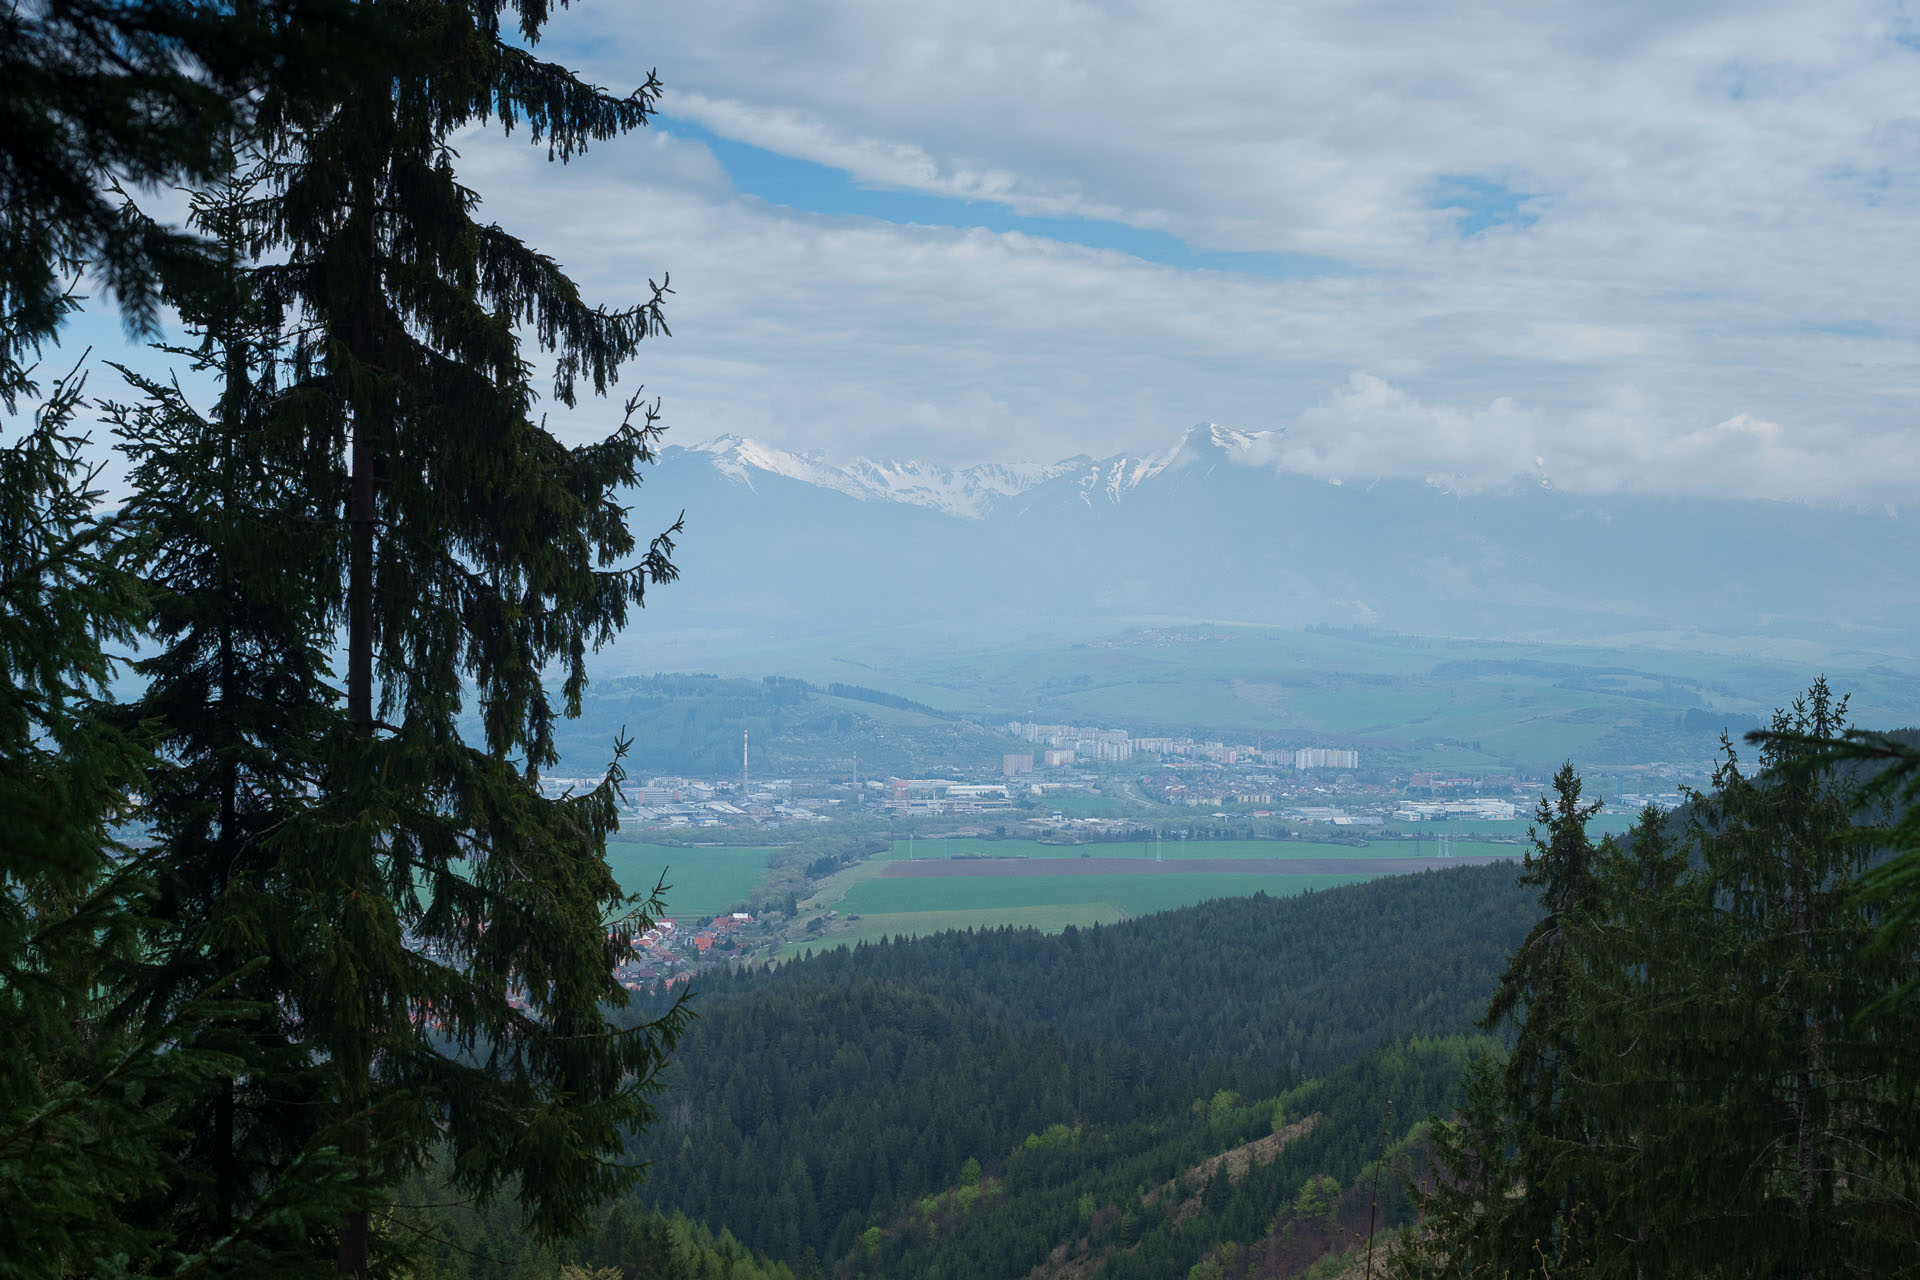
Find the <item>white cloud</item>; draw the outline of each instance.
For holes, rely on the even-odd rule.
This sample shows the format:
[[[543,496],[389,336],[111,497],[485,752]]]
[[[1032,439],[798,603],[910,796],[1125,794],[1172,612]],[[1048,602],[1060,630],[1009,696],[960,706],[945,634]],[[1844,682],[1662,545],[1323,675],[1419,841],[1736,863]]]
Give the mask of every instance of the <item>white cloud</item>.
[[[956,198],[989,201],[1028,215],[1065,215],[1120,220],[1126,212],[1115,208],[1090,206],[1071,191],[1042,189],[1007,170],[971,166],[963,162],[939,160],[914,144],[841,134],[815,119],[790,109],[763,109],[690,91],[666,95],[663,108],[672,115],[690,119],[724,137],[780,154],[841,170],[862,184]]]
[[[644,57],[718,130],[720,106],[750,140],[777,147],[782,120],[796,154],[832,160],[858,139],[844,165],[864,177],[914,185],[955,170],[995,175],[994,183],[1079,191],[1090,205],[1221,248],[1318,250],[1379,262],[1417,254],[1438,220],[1424,202],[1435,177],[1490,174],[1565,197],[1569,213],[1643,214],[1696,223],[1719,207],[1806,197],[1779,180],[1849,165],[1870,171],[1903,145],[1891,123],[1915,114],[1911,57],[1891,39],[1894,10],[1870,4],[1743,4],[1547,6],[1516,1],[1471,7],[1315,1],[1286,7],[1228,2],[1100,6],[1069,0],[930,0],[913,6],[854,0],[805,7],[750,1],[649,13],[645,24],[593,9],[601,74]]]
[[[1920,433],[1857,434],[1819,423],[1793,428],[1743,412],[1705,426],[1673,422],[1631,389],[1619,390],[1607,403],[1573,414],[1550,414],[1503,398],[1477,410],[1431,405],[1371,374],[1358,373],[1323,403],[1305,412],[1255,460],[1300,473],[1330,478],[1358,475],[1424,475],[1429,482],[1462,492],[1540,481],[1574,491],[1604,492],[1624,489],[1692,496],[1754,497],[1821,502],[1908,501],[1920,488]]]
[[[548,245],[566,261],[597,254],[596,284],[613,301],[665,261],[675,264],[674,340],[655,349],[644,370],[688,440],[736,430],[796,449],[1022,461],[1162,446],[1171,429],[1201,416],[1248,426],[1284,426],[1272,463],[1329,479],[1408,474],[1461,490],[1548,479],[1562,488],[1764,496],[1822,501],[1907,502],[1920,480],[1920,436],[1898,425],[1858,431],[1832,416],[1787,425],[1755,411],[1737,373],[1699,383],[1703,361],[1671,332],[1538,323],[1494,314],[1459,330],[1435,323],[1432,302],[1391,306],[1400,284],[1371,277],[1280,281],[1183,271],[1031,237],[815,217],[638,182],[585,185],[570,198],[579,228]],[[1445,365],[1495,362],[1527,347],[1556,362],[1541,394],[1469,398],[1478,379],[1450,374]],[[1388,356],[1418,342],[1433,354],[1417,381],[1442,388],[1440,397],[1418,395],[1406,378],[1356,373],[1329,392],[1329,369],[1358,353]],[[647,253],[611,244],[599,218],[640,221],[650,229]],[[1622,359],[1659,385],[1656,395],[1621,378]]]
[[[1324,254],[1348,269],[1305,279],[1187,271],[1038,237],[802,215],[738,195],[708,147],[665,130],[604,144],[564,171],[519,139],[462,138],[461,172],[501,221],[562,260],[593,299],[620,304],[671,270],[673,336],[632,371],[660,393],[683,441],[737,430],[788,448],[1012,461],[1161,448],[1187,422],[1287,429],[1280,464],[1334,479],[1399,473],[1462,487],[1514,482],[1906,504],[1918,490],[1912,412],[1920,391],[1920,295],[1912,287],[1920,214],[1920,56],[1899,42],[1898,10],[1876,3],[1522,4],[1147,2],[1103,6],[1078,0],[827,0],[807,6],[743,0],[679,7],[588,6],[556,16],[544,52],[617,89],[658,65],[674,112],[716,134],[841,170],[863,185],[952,197],[957,220],[980,200],[1021,213],[1095,217],[1170,232],[1201,248]],[[604,426],[604,407],[587,408],[567,428]],[[1501,206],[1521,216],[1462,235]]]
[[[1580,364],[1642,355],[1650,350],[1653,336],[1647,328],[1635,326],[1612,326],[1559,322],[1536,322],[1530,325],[1519,350],[1542,360]]]
[[[477,136],[463,142],[463,175],[487,194],[486,214],[523,233],[579,275],[593,300],[619,304],[671,268],[673,338],[655,347],[633,373],[662,395],[684,442],[736,430],[791,449],[1016,462],[1161,447],[1176,428],[1201,417],[1240,427],[1287,427],[1280,465],[1329,478],[1408,474],[1462,489],[1549,477],[1554,485],[1904,503],[1913,491],[1915,434],[1905,428],[1914,364],[1908,339],[1714,332],[1718,302],[1705,298],[1651,318],[1610,323],[1544,317],[1525,303],[1542,284],[1452,298],[1447,282],[1384,272],[1284,280],[1181,270],[1031,236],[804,215],[738,196],[714,184],[705,147],[678,139],[598,152],[595,168],[551,170],[537,151]],[[1816,404],[1783,372],[1799,364],[1849,369]],[[604,409],[587,407],[569,428],[584,432],[604,424]]]
[[[1034,236],[808,215],[740,196],[708,146],[664,128],[604,144],[563,170],[523,141],[481,132],[459,139],[460,171],[495,217],[570,268],[592,300],[622,305],[670,270],[672,331],[628,375],[661,394],[682,442],[737,430],[789,449],[1013,462],[1159,448],[1191,421],[1284,430],[1271,462],[1332,480],[1403,474],[1462,489],[1512,483],[1909,505],[1920,490],[1920,290],[1920,64],[1894,7],[1866,2],[1443,6],[1311,0],[1295,5],[1047,0],[827,0],[806,6],[744,1],[662,9],[587,6],[557,16],[544,52],[617,89],[657,64],[674,113],[719,135],[843,171],[860,184],[949,197],[960,221],[982,201],[1018,212],[1099,218],[1173,232],[1198,247],[1328,254],[1350,269],[1301,279],[1184,270]],[[73,331],[112,359],[116,326],[102,313]],[[604,404],[555,419],[580,434],[610,425]],[[1520,215],[1470,234],[1483,206]]]

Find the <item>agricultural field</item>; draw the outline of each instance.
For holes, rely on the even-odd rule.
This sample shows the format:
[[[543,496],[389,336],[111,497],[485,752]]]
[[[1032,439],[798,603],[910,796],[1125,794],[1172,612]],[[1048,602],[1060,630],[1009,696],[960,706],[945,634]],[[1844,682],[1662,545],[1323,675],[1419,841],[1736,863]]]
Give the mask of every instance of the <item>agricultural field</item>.
[[[1439,821],[1400,824],[1392,828],[1405,836],[1426,842],[1430,849],[1436,834],[1444,833],[1455,838],[1455,847],[1465,849],[1465,844],[1459,836],[1500,837],[1525,840],[1531,819],[1511,821],[1461,819],[1448,819]],[[1616,813],[1600,813],[1589,819],[1586,829],[1595,840],[1606,834],[1625,834],[1638,820],[1638,814]],[[1589,789],[1583,797],[1588,800],[1601,798],[1597,791]],[[1377,840],[1373,846],[1378,850],[1387,846]]]
[[[1007,925],[1045,930],[1105,923],[1219,897],[1253,894],[1287,895],[1388,873],[1400,862],[1410,870],[1432,863],[1439,851],[1436,825],[1411,829],[1417,840],[1372,840],[1363,844],[1305,840],[1162,840],[1157,858],[1152,840],[1053,845],[1023,839],[933,838],[895,841],[891,853],[858,862],[815,884],[782,956],[871,938]],[[616,878],[627,892],[646,893],[664,873],[668,916],[693,921],[739,907],[766,880],[776,848],[667,845],[614,841],[607,850]],[[1526,823],[1453,823],[1449,849],[1453,859],[1517,858],[1523,846],[1486,837],[1522,835]],[[801,934],[807,920],[834,911],[824,936]],[[1630,818],[1605,814],[1593,823],[1595,832],[1625,828]]]
[[[1297,894],[1394,873],[1444,865],[1434,839],[1336,843],[1306,840],[1162,840],[1157,861],[1152,840],[1053,845],[1028,839],[934,838],[895,841],[886,853],[846,868],[818,884],[780,957],[893,936],[911,936],[964,928],[1029,927],[1048,932],[1124,919],[1222,897]],[[1495,858],[1515,861],[1524,849],[1510,840],[1494,844],[1487,836],[1524,834],[1526,823],[1480,823],[1454,833],[1450,846],[1452,860]],[[800,933],[816,917],[820,925]]]
[[[1076,844],[1052,844],[1023,839],[927,838],[894,841],[892,858],[902,861],[935,861],[976,858],[1001,859],[1137,859],[1151,861],[1242,859],[1351,858],[1369,859],[1436,856],[1437,844],[1432,832],[1417,829],[1418,840],[1372,840],[1364,844],[1303,840],[1161,840],[1157,853],[1153,838]],[[1451,846],[1455,856],[1517,856],[1524,849],[1517,844],[1472,839],[1473,835],[1525,836],[1525,823],[1473,824],[1490,830],[1455,832]],[[1608,830],[1597,817],[1589,830]]]
[[[647,894],[664,874],[669,887],[664,894],[667,918],[696,919],[718,915],[745,902],[751,890],[767,873],[769,856],[775,851],[766,847],[692,847],[610,842],[606,854],[616,880],[627,894]]]
[[[1223,871],[1221,861],[1169,860],[1150,871],[1130,861],[1121,873],[1105,859],[1080,859],[1076,851],[1071,858],[1022,860],[1000,865],[964,860],[873,859],[830,878],[805,906],[810,913],[836,912],[823,933],[798,936],[781,949],[782,958],[827,946],[850,945],[889,936],[911,936],[962,928],[1029,927],[1052,933],[1066,927],[1108,923],[1217,898],[1257,893],[1284,896],[1351,883],[1382,873],[1380,861],[1355,861],[1353,874],[1335,870],[1338,860],[1314,858],[1289,871],[1276,870],[1272,860]],[[1276,842],[1213,842],[1215,859],[1246,858],[1250,845],[1268,860],[1275,852],[1346,855],[1366,850]],[[1034,846],[1055,853],[1057,846]]]
[[[1401,823],[1388,828],[1406,836],[1430,840],[1435,833],[1492,837],[1525,838],[1530,825],[1534,825],[1530,818],[1510,821],[1450,818],[1431,822]],[[1588,833],[1596,838],[1605,834],[1620,834],[1630,829],[1637,820],[1637,814],[1596,814],[1587,824]],[[1600,798],[1589,788],[1582,798],[1589,800]],[[1521,803],[1521,797],[1514,797],[1516,803]]]

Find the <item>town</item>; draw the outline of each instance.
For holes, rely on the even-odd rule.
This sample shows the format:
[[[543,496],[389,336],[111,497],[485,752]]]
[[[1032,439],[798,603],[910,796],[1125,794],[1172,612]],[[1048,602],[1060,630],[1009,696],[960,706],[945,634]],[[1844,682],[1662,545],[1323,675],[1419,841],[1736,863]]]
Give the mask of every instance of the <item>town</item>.
[[[1249,743],[1170,736],[1134,736],[1124,729],[1011,721],[1003,726],[1009,742],[996,775],[863,779],[846,771],[823,772],[809,778],[727,778],[662,775],[620,789],[622,828],[660,832],[707,828],[802,828],[856,812],[898,819],[968,817],[1017,826],[1021,835],[1077,830],[1090,834],[1195,815],[1287,824],[1366,827],[1433,822],[1519,822],[1529,818],[1546,778],[1524,774],[1371,769],[1355,747]],[[1681,804],[1681,787],[1708,785],[1711,771],[1700,762],[1653,762],[1617,767],[1597,776],[1608,813],[1634,813],[1649,805],[1669,809]],[[583,792],[599,783],[595,778],[548,777],[542,782],[549,795]]]

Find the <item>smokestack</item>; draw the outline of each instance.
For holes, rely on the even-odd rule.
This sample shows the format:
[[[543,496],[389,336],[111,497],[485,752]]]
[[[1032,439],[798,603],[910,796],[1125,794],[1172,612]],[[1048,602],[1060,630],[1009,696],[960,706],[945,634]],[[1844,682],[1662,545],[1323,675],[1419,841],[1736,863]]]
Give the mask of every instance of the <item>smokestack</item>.
[[[749,780],[748,765],[748,730],[743,727],[742,764],[742,797],[747,793]]]

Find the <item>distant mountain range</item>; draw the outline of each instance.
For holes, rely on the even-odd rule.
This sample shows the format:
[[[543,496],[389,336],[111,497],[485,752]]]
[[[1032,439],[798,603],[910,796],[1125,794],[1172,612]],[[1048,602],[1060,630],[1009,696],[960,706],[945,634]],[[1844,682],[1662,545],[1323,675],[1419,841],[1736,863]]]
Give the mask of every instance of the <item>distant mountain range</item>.
[[[843,466],[730,435],[695,447],[668,447],[633,502],[637,532],[663,527],[684,507],[687,525],[675,556],[684,578],[658,590],[613,664],[632,670],[684,664],[684,646],[775,651],[798,640],[842,637],[850,646],[894,635],[972,646],[1014,636],[1091,634],[1131,623],[1203,620],[1296,626],[1327,623],[1501,639],[1630,642],[1864,654],[1920,653],[1920,527],[1898,515],[1786,503],[1584,493],[1533,485],[1464,496],[1410,480],[1326,482],[1275,469],[1278,433],[1240,433],[1205,424],[1188,429],[1163,452],[1039,464],[950,467],[926,462],[862,459]]]
[[[1204,424],[1188,429],[1169,451],[1144,457],[1122,454],[1098,461],[1082,454],[1053,464],[982,464],[959,468],[913,461],[859,459],[846,466],[834,466],[817,453],[793,454],[732,434],[694,447],[693,452],[709,455],[716,470],[753,488],[755,474],[797,480],[866,501],[894,501],[974,520],[984,519],[1005,503],[1057,479],[1071,478],[1083,501],[1121,502],[1129,492],[1165,471],[1197,461],[1210,463],[1224,460],[1243,465],[1282,434],[1278,432],[1245,433]]]

